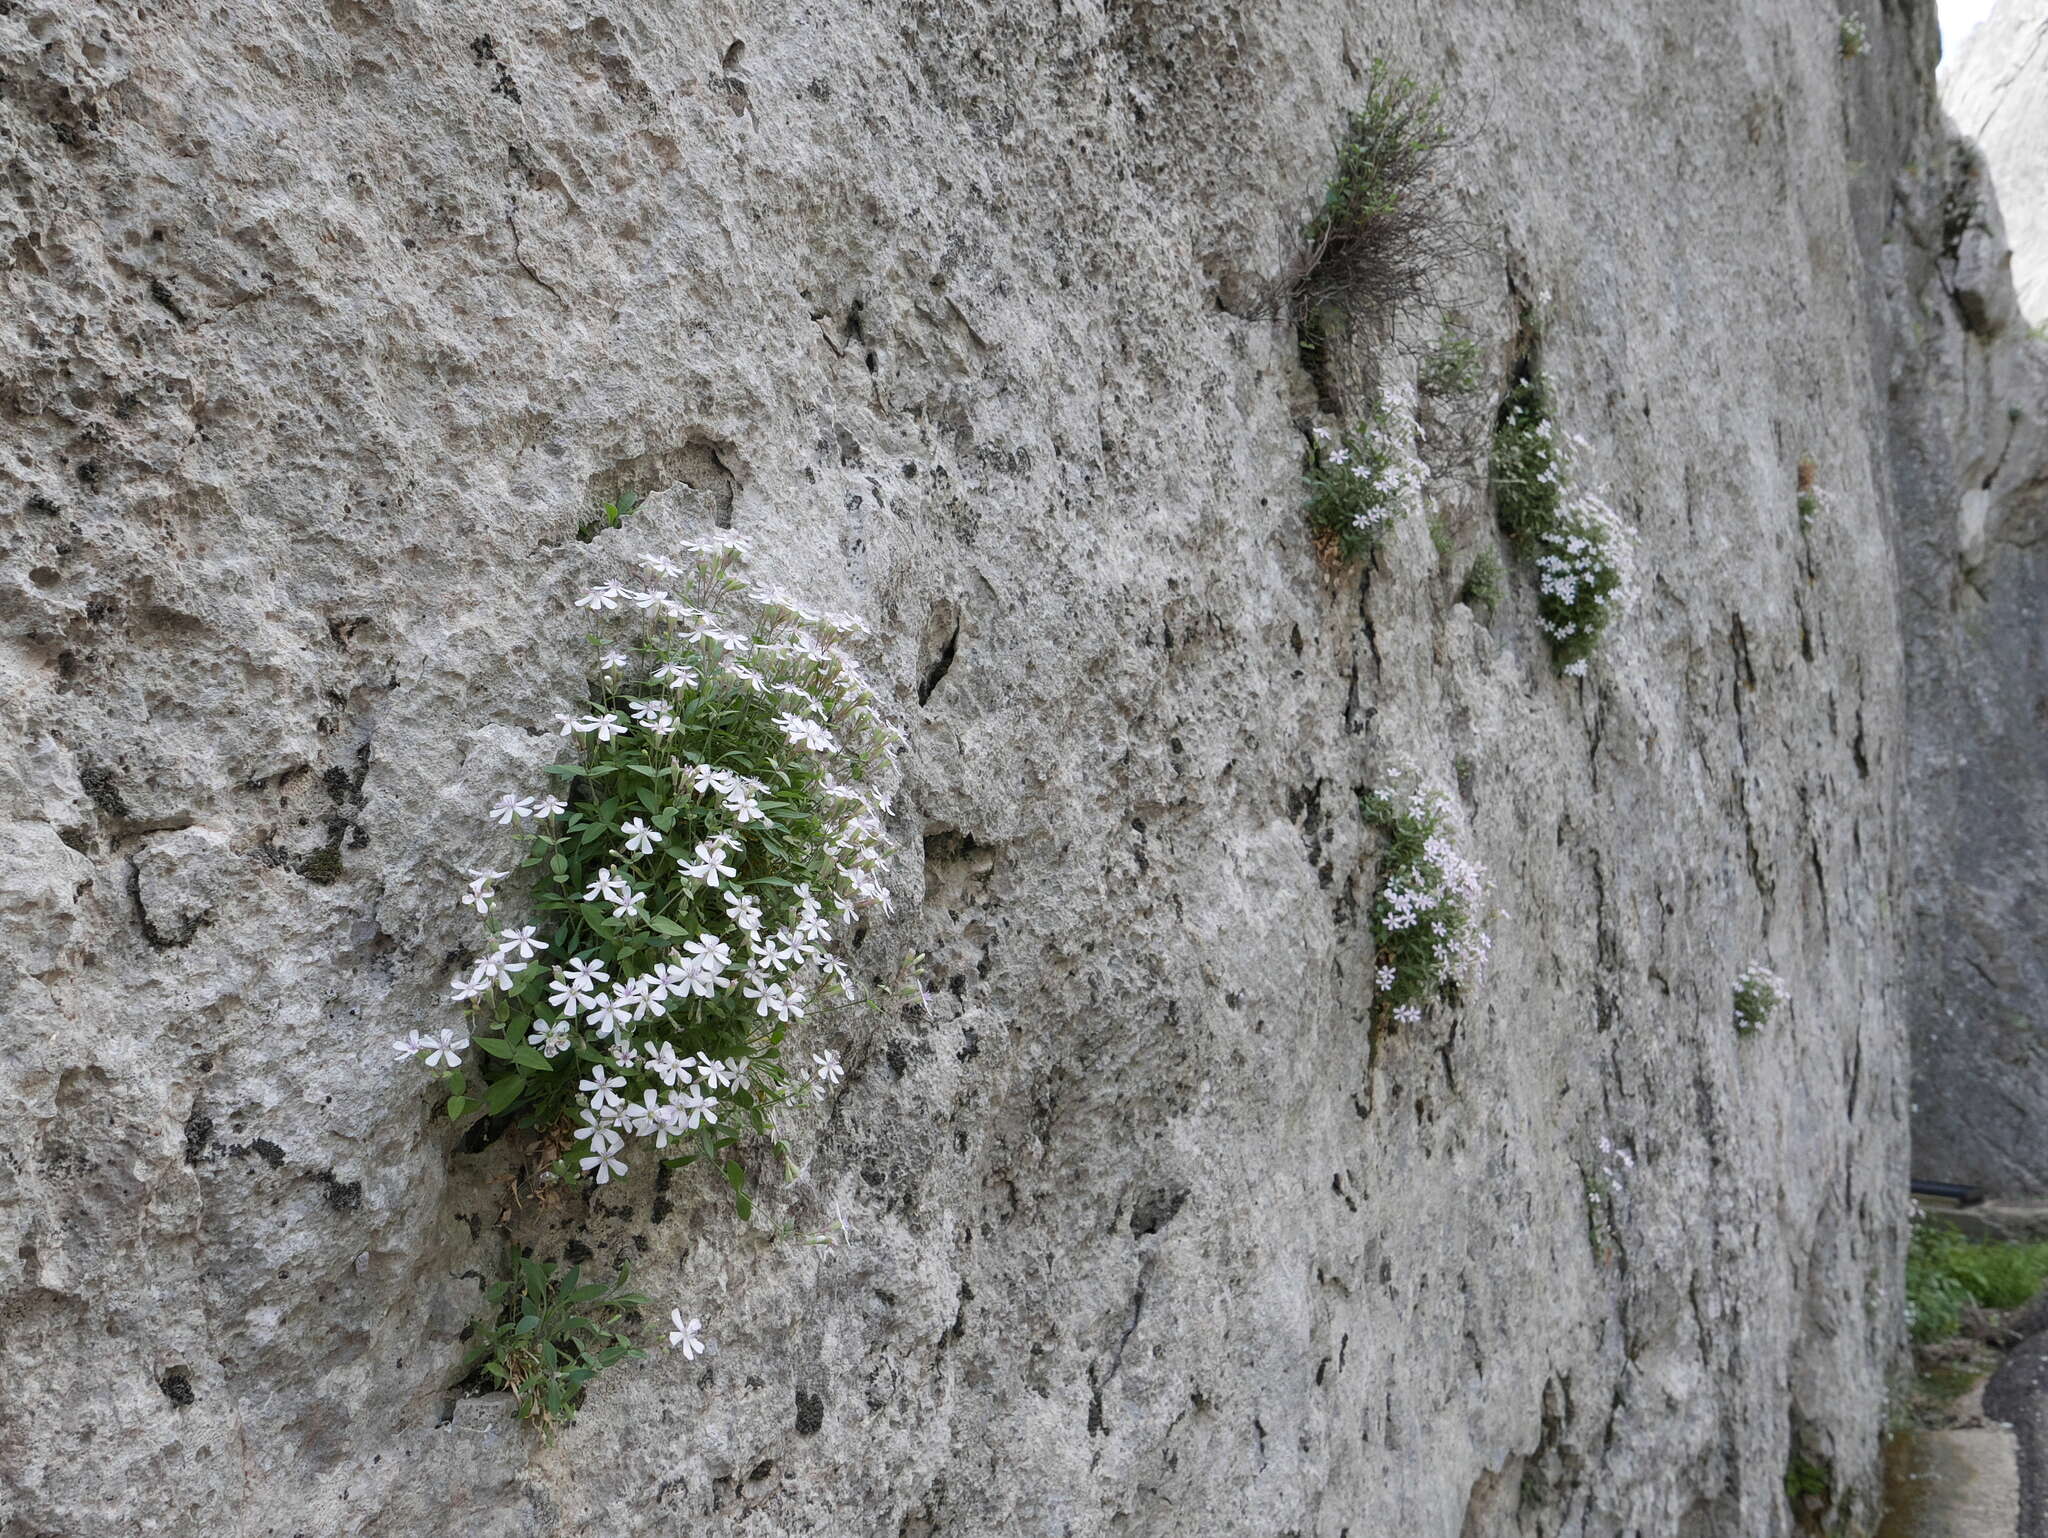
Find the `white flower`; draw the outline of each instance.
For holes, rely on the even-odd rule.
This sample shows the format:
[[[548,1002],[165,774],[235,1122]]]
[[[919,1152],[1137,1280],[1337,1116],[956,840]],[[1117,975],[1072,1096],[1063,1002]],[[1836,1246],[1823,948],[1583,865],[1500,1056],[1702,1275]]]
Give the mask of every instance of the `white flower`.
[[[630,658],[622,651],[612,649],[602,653],[599,660],[601,671],[608,673],[621,671],[629,665]]]
[[[536,938],[536,926],[528,925],[517,929],[509,927],[501,930],[499,949],[501,955],[516,954],[522,959],[530,959],[539,952],[548,948],[547,943]]]
[[[635,854],[652,854],[655,844],[662,841],[663,835],[638,816],[625,821],[620,830],[626,837],[625,847],[628,852]]]
[[[550,793],[535,803],[532,814],[538,818],[552,818],[567,810],[567,803]]]
[[[448,1029],[443,1029],[424,1043],[430,1050],[425,1062],[428,1067],[459,1067],[461,1062],[460,1052],[470,1046],[470,1039],[467,1034]]]
[[[479,972],[473,971],[467,976],[453,980],[450,985],[451,1003],[466,1003],[489,991],[491,985]]]
[[[719,1103],[716,1098],[703,1096],[693,1092],[679,1095],[674,1102],[682,1117],[683,1125],[689,1130],[695,1130],[702,1124],[715,1126],[719,1120],[715,1110]]]
[[[698,1076],[708,1089],[722,1089],[734,1083],[735,1078],[724,1061],[712,1058],[707,1054],[699,1053],[695,1060],[698,1066]]]
[[[1419,1023],[1422,1017],[1422,1011],[1419,1005],[1412,1003],[1400,1006],[1393,1011],[1393,1018],[1397,1023],[1410,1025]]]
[[[619,918],[632,918],[640,915],[646,896],[644,892],[628,889],[616,896],[612,910],[613,916]]]
[[[842,1081],[844,1076],[844,1069],[836,1050],[828,1049],[821,1053],[812,1054],[812,1060],[815,1065],[819,1079],[828,1084],[836,1084]]]
[[[613,868],[601,868],[581,896],[585,902],[599,901],[618,902],[631,890],[630,885],[621,878]]]
[[[646,1066],[648,1071],[661,1079],[664,1085],[673,1088],[680,1081],[686,1084],[692,1080],[693,1074],[689,1058],[679,1058],[671,1044],[664,1041],[647,1059]]]
[[[624,734],[626,728],[615,713],[608,713],[600,717],[595,716],[588,718],[588,730],[594,733],[600,743],[607,743],[613,738]]]
[[[533,816],[534,802],[531,797],[517,797],[508,792],[489,808],[487,815],[492,821],[508,827],[515,819],[523,819]]]
[[[628,1002],[620,1000],[616,995],[607,994],[598,997],[587,1004],[586,1023],[592,1026],[600,1038],[608,1036],[617,1028],[630,1022],[632,1015]]]
[[[391,1045],[395,1056],[401,1060],[414,1057],[427,1048],[428,1044],[417,1030],[411,1030],[405,1037],[394,1040]]]
[[[594,612],[615,609],[624,591],[615,580],[590,590],[574,601],[577,607],[589,609]]]
[[[789,713],[774,717],[774,725],[780,729],[790,743],[822,753],[832,753],[838,750],[837,742],[821,723]]]
[[[674,1327],[669,1336],[670,1347],[682,1350],[686,1360],[693,1359],[707,1349],[707,1344],[701,1337],[702,1321],[696,1317],[685,1321],[679,1309],[674,1309],[671,1316]]]
[[[697,670],[682,663],[671,661],[656,670],[652,676],[657,681],[665,682],[673,690],[684,690],[695,686],[700,681]]]
[[[719,887],[721,878],[737,876],[736,867],[726,862],[726,850],[716,840],[699,843],[695,848],[693,861],[677,860],[685,877],[701,881],[713,888]]]
[[[728,892],[724,898],[724,906],[729,918],[736,928],[750,935],[758,933],[762,920],[762,909],[758,900],[750,896],[735,892]]]
[[[543,1055],[551,1059],[566,1049],[569,1044],[570,1031],[567,1020],[552,1022],[536,1017],[533,1026],[526,1039],[527,1044],[537,1047]]]
[[[1377,989],[1382,992],[1391,990],[1396,980],[1396,972],[1392,966],[1381,966],[1376,970],[1375,978]]]
[[[519,973],[527,970],[527,963],[506,960],[503,954],[481,958],[476,964],[473,976],[488,985],[510,990],[514,985],[513,978]]]
[[[484,880],[477,880],[470,883],[460,901],[461,905],[472,908],[481,916],[489,913],[494,892]]]
[[[611,979],[608,971],[601,962],[572,959],[565,966],[563,976],[568,983],[580,991],[590,991],[598,984],[608,983]]]
[[[616,1150],[601,1153],[595,1152],[579,1161],[580,1168],[586,1175],[595,1170],[595,1183],[601,1186],[611,1179],[626,1176],[629,1167],[616,1156]]]
[[[735,822],[742,824],[765,820],[765,815],[754,795],[737,788],[725,796],[723,803],[725,809]]]
[[[607,1076],[603,1066],[592,1068],[589,1077],[578,1082],[578,1091],[588,1097],[592,1105],[600,1110],[620,1104],[622,1099],[615,1092],[624,1086],[626,1081],[620,1076]]]

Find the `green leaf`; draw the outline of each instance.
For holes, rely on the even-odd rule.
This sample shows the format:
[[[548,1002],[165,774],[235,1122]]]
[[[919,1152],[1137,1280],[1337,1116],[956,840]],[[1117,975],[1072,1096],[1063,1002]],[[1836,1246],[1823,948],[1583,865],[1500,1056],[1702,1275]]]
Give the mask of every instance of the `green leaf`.
[[[518,1099],[527,1082],[523,1074],[514,1074],[498,1080],[491,1085],[484,1102],[487,1113],[494,1116],[502,1113]]]
[[[645,923],[658,933],[673,937],[684,937],[693,933],[681,925],[659,915],[650,914],[645,916]]]
[[[513,1044],[501,1037],[488,1037],[480,1036],[475,1038],[475,1045],[483,1051],[499,1059],[507,1059],[513,1056]]]
[[[463,1095],[455,1095],[450,1097],[446,1105],[446,1113],[451,1120],[458,1119],[465,1114],[475,1102]]]
[[[552,1071],[553,1065],[545,1055],[532,1046],[522,1043],[514,1047],[511,1058],[517,1064],[538,1073],[547,1073]]]

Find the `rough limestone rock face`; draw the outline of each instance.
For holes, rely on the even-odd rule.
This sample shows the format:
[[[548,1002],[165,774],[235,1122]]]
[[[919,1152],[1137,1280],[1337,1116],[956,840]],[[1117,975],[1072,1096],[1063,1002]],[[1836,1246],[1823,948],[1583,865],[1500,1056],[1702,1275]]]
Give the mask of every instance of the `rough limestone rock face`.
[[[1941,68],[1941,101],[1960,132],[1979,145],[1996,183],[2012,246],[2012,263],[2020,309],[2033,324],[2048,327],[2048,0],[2000,0]]]
[[[1978,1182],[1998,1192],[2048,1192],[2048,774],[2048,427],[2048,343],[2028,323],[2048,318],[2048,6],[2005,0],[1943,71],[1943,104],[1975,144],[1949,149],[1941,176],[1916,188],[1893,263],[1908,314],[1919,316],[1921,343],[1893,392],[1895,488],[1907,534],[1900,549],[1913,600],[1906,611],[1912,729],[1914,944],[1908,974],[1914,1054],[1914,1170],[1924,1178]],[[2008,291],[2000,212],[2011,231],[2019,304]]]
[[[1899,1349],[1906,1151],[1906,644],[1947,637],[1953,611],[1902,590],[1901,517],[1939,512],[1954,464],[1890,456],[1902,412],[1930,446],[1954,440],[1944,367],[1986,367],[1947,319],[1932,14],[1888,10],[1863,59],[1840,59],[1833,15],[1765,0],[1496,5],[823,3],[812,5],[261,3],[193,10],[25,0],[1,15],[6,459],[0,1122],[0,1533],[290,1535],[807,1534],[1787,1535],[1787,1464],[1825,1470],[1843,1523],[1867,1519],[1885,1376]],[[503,848],[481,809],[558,756],[547,718],[582,697],[580,587],[719,523],[753,537],[763,574],[876,623],[871,664],[904,723],[894,918],[868,928],[867,969],[928,952],[928,996],[836,1028],[849,1082],[798,1140],[803,1176],[744,1225],[701,1171],[518,1205],[530,1142],[452,1128],[388,1038],[446,1021],[445,980],[476,934],[452,900],[462,871]],[[1522,571],[1490,618],[1454,596],[1493,532],[1480,463],[1431,437],[1444,555],[1411,519],[1368,570],[1321,567],[1303,530],[1299,457],[1317,402],[1291,333],[1248,301],[1283,265],[1377,55],[1441,80],[1469,117],[1454,203],[1476,240],[1451,287],[1496,391],[1537,351],[1584,471],[1640,530],[1638,600],[1581,682],[1554,675]],[[552,1447],[451,1384],[480,1295],[513,1244],[592,1258],[707,1320],[718,1354],[619,1367]],[[1368,1043],[1374,859],[1356,794],[1403,761],[1455,794],[1460,838],[1496,880],[1494,969],[1461,1007]],[[1731,1028],[1731,983],[1753,961],[1789,980],[1791,1006],[1752,1038]],[[577,539],[595,498],[649,494],[626,528]],[[1793,499],[1798,461],[1814,460],[1826,507],[1803,529]],[[790,1242],[838,1205],[854,1233],[830,1250]]]

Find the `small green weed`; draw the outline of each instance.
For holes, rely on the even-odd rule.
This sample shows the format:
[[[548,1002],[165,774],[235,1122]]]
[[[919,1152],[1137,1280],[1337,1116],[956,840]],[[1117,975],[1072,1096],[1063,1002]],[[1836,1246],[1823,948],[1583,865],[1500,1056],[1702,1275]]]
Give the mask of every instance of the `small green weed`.
[[[519,1415],[549,1438],[574,1419],[589,1380],[605,1368],[644,1355],[616,1326],[633,1322],[648,1299],[626,1289],[627,1274],[623,1268],[611,1281],[583,1282],[575,1265],[562,1272],[553,1262],[540,1262],[518,1255],[513,1276],[488,1288],[484,1301],[496,1312],[495,1323],[477,1326],[473,1344],[461,1370],[464,1380],[476,1374],[515,1395]]]
[[[2048,1242],[2022,1243],[1971,1240],[1939,1224],[1919,1218],[1914,1224],[1906,1261],[1906,1292],[1909,1328],[1916,1344],[1933,1344],[1956,1334],[1964,1307],[2013,1308],[2028,1303],[2048,1280]]]
[[[1503,569],[1497,556],[1490,550],[1481,550],[1468,568],[1460,592],[1460,601],[1475,609],[1484,609],[1487,619],[1491,618],[1503,594]]]
[[[1838,21],[1838,44],[1840,55],[1845,60],[1858,58],[1866,51],[1868,44],[1867,26],[1859,12],[1852,12],[1841,15]]]
[[[1824,499],[1817,483],[1817,467],[1811,458],[1802,458],[1797,467],[1796,506],[1802,531],[1809,530],[1813,521],[1823,509]]]
[[[639,511],[643,500],[635,493],[626,493],[601,507],[596,514],[579,524],[576,537],[583,543],[592,542],[604,529],[621,527],[626,518]]]

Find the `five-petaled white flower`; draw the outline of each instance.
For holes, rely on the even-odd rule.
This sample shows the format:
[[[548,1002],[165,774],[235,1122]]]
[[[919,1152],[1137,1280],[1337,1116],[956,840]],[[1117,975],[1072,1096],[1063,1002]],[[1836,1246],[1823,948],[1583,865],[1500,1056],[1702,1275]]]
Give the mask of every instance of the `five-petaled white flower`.
[[[609,582],[589,590],[575,601],[576,606],[596,611],[616,609],[624,591],[617,582]]]
[[[611,1179],[625,1176],[628,1172],[628,1167],[623,1160],[618,1158],[614,1150],[594,1153],[579,1160],[579,1166],[586,1175],[595,1172],[595,1183],[601,1186]]]
[[[428,1067],[459,1067],[461,1062],[460,1052],[470,1046],[470,1039],[467,1034],[448,1029],[443,1029],[425,1043],[431,1049],[425,1061]]]
[[[536,1017],[533,1026],[526,1039],[528,1044],[537,1047],[545,1057],[552,1058],[568,1048],[569,1042],[569,1025],[566,1019],[552,1022]]]
[[[528,925],[518,928],[507,927],[500,932],[499,954],[515,954],[522,959],[530,959],[539,952],[548,948],[547,943],[536,938],[536,926]]]
[[[727,849],[717,840],[697,843],[692,860],[678,862],[686,877],[704,882],[708,886],[715,888],[719,886],[722,879],[737,876],[737,867],[727,862]]]
[[[652,854],[655,845],[663,840],[664,835],[642,819],[637,816],[626,821],[619,830],[626,836],[625,847],[628,852],[635,854]]]
[[[693,1359],[707,1350],[707,1344],[701,1337],[702,1321],[696,1317],[685,1321],[680,1310],[675,1308],[672,1313],[673,1328],[669,1336],[670,1347],[683,1351],[686,1360]]]
[[[836,1084],[842,1081],[844,1076],[844,1069],[836,1050],[826,1049],[823,1053],[811,1054],[819,1079],[828,1084]]]
[[[392,1050],[397,1058],[404,1059],[415,1057],[427,1048],[428,1044],[416,1029],[408,1032],[407,1036],[392,1041]]]
[[[609,1036],[615,1029],[630,1022],[632,1014],[629,1006],[614,995],[603,995],[587,1003],[586,1023],[593,1027],[599,1037]]]
[[[624,734],[626,728],[615,713],[608,713],[601,716],[595,716],[588,718],[589,729],[597,738],[600,743],[607,743],[613,738]]]
[[[487,815],[493,821],[501,825],[508,826],[517,819],[523,819],[533,816],[535,802],[532,797],[520,797],[508,792],[489,808]]]
[[[552,818],[567,810],[567,803],[554,795],[550,794],[540,799],[534,806],[533,815],[538,818]]]

